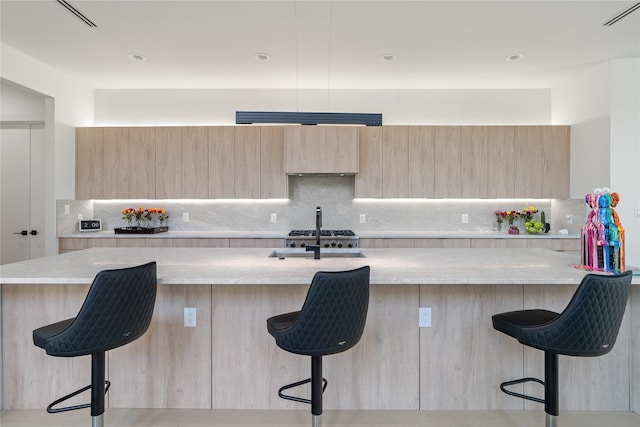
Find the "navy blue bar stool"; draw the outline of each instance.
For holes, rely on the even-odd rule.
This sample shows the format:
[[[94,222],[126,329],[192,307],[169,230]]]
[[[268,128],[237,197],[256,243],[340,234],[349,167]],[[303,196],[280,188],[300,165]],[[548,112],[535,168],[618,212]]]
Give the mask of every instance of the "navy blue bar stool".
[[[545,404],[545,422],[547,427],[556,427],[559,413],[558,355],[585,357],[601,356],[611,351],[615,343],[627,303],[632,276],[632,272],[628,271],[619,275],[586,274],[563,313],[539,309],[508,312],[492,316],[493,328],[515,338],[522,344],[545,352],[545,381],[535,378],[525,378],[504,382],[500,385],[500,389],[509,395]],[[527,382],[534,382],[544,385],[545,399],[533,397],[509,390],[506,387]]]
[[[272,317],[267,320],[268,332],[274,337],[278,347],[295,354],[311,356],[311,377],[307,379],[283,386],[279,389],[278,394],[281,398],[311,405],[313,427],[320,427],[323,408],[322,395],[327,386],[327,380],[323,378],[321,357],[346,351],[358,343],[364,330],[368,310],[370,277],[370,268],[366,266],[354,270],[334,272],[317,272],[314,276],[301,310]],[[311,399],[285,395],[283,391],[311,382]]]
[[[102,427],[106,393],[110,385],[105,379],[105,357],[106,351],[125,345],[142,336],[148,328],[152,317],[155,304],[157,287],[156,262],[151,262],[144,265],[128,268],[101,271],[95,277],[77,317],[41,327],[33,331],[33,340],[35,345],[45,350],[48,355],[62,357],[73,357],[91,355],[91,384],[51,403],[47,408],[47,412],[55,413],[86,408],[91,408],[92,427]],[[86,404],[56,408],[55,406],[87,390],[91,390],[91,402]]]

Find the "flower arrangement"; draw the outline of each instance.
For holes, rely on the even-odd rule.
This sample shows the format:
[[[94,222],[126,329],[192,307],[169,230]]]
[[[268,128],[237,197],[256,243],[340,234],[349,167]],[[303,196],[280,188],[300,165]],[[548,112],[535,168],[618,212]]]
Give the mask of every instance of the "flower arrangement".
[[[520,211],[506,211],[505,213],[505,217],[511,228],[512,226],[513,228],[513,224],[516,219],[520,216]]]
[[[529,222],[533,219],[533,215],[539,211],[534,207],[536,206],[530,205],[529,207],[519,212],[520,216],[524,219],[525,222]]]
[[[128,207],[122,210],[122,219],[127,221],[129,228],[132,228],[132,223],[134,219],[137,224],[137,228],[141,228],[144,221],[146,228],[150,228],[152,222],[155,216],[158,220],[161,227],[164,221],[166,221],[169,217],[165,209],[163,208],[148,208],[140,207],[136,209]]]
[[[499,231],[501,230],[501,226],[503,222],[505,217],[506,217],[506,213],[503,211],[496,210],[494,213],[496,217],[497,226],[497,230]]]

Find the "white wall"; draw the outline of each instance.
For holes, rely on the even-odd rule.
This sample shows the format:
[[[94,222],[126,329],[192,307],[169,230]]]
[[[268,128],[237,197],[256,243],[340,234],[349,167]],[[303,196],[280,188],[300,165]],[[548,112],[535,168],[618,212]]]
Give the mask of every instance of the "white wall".
[[[0,77],[53,99],[55,107],[53,129],[51,136],[55,139],[46,142],[51,151],[47,153],[47,158],[51,163],[51,182],[55,182],[55,194],[51,195],[54,203],[51,208],[55,210],[55,199],[73,198],[75,190],[75,133],[68,130],[77,126],[93,126],[93,89],[35,60],[8,46],[0,44],[0,53],[2,60],[0,67]]]
[[[640,208],[640,146],[640,59],[620,59],[611,62],[611,136],[610,154],[611,162],[611,189],[620,193],[621,200],[619,205],[616,209],[625,228],[626,260],[629,265],[640,266],[640,218],[635,216],[635,210]]]
[[[45,180],[46,184],[45,217],[47,221],[45,227],[45,251],[47,255],[57,253],[56,226],[55,228],[56,199],[75,198],[75,127],[93,125],[93,90],[47,66],[1,43],[0,48],[0,77],[4,80],[0,94],[3,106],[10,100],[16,101],[11,108],[2,108],[2,120],[23,120],[30,116],[27,120],[41,120],[45,122]],[[36,115],[29,111],[39,97],[41,103]]]
[[[575,76],[552,90],[552,123],[557,124],[571,124],[570,198],[582,198],[596,187],[610,186],[610,172],[609,149],[610,89],[609,85],[610,77],[609,62],[595,65],[584,72]]]
[[[220,90],[216,89],[148,89],[124,90],[95,90],[95,126],[192,125],[222,125],[235,124],[235,111],[308,111],[382,113],[384,125],[400,124],[409,125],[425,124],[460,125],[551,124],[551,89],[475,90],[333,90],[329,93],[325,90],[261,89]]]

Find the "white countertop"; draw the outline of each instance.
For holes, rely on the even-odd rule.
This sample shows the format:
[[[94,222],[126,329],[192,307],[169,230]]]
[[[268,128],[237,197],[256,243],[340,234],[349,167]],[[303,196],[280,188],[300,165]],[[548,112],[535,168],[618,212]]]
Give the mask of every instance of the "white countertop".
[[[366,258],[331,258],[327,256],[315,261],[309,251],[309,258],[268,258],[273,249],[159,248],[93,248],[74,252],[0,266],[0,284],[90,284],[97,272],[104,269],[119,268],[154,261],[158,263],[158,284],[256,285],[295,284],[309,284],[315,271],[347,270],[366,265],[371,266],[371,284],[419,284],[579,284],[586,271],[569,266],[573,263],[579,263],[579,256],[543,249],[363,249]],[[634,277],[634,284],[640,284],[640,277]]]
[[[485,232],[479,231],[359,231],[355,233],[361,238],[384,238],[405,239],[409,238],[418,239],[438,238],[447,239],[536,239],[580,239],[580,234],[560,234],[556,232],[537,234],[530,234],[523,232],[517,235],[510,235],[505,231],[501,232],[489,231]],[[168,239],[175,238],[257,238],[284,239],[289,231],[253,231],[249,230],[241,231],[171,231],[153,234],[115,234],[112,230],[96,232],[75,232],[70,234],[58,235],[59,238],[164,238]]]

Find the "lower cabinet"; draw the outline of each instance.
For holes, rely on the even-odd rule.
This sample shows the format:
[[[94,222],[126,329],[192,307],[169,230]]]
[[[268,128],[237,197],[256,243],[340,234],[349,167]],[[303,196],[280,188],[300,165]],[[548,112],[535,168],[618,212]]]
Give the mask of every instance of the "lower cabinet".
[[[570,252],[578,254],[580,249],[580,239],[572,238],[539,238],[541,237],[523,238],[522,237],[514,238],[504,237],[506,238],[485,238],[481,239],[461,238],[360,238],[359,245],[361,249],[370,248],[538,248],[549,249],[559,251]]]
[[[59,238],[59,253],[63,253],[95,247],[146,247],[191,248],[278,248],[283,246],[284,239],[260,238],[153,238],[117,238]]]

